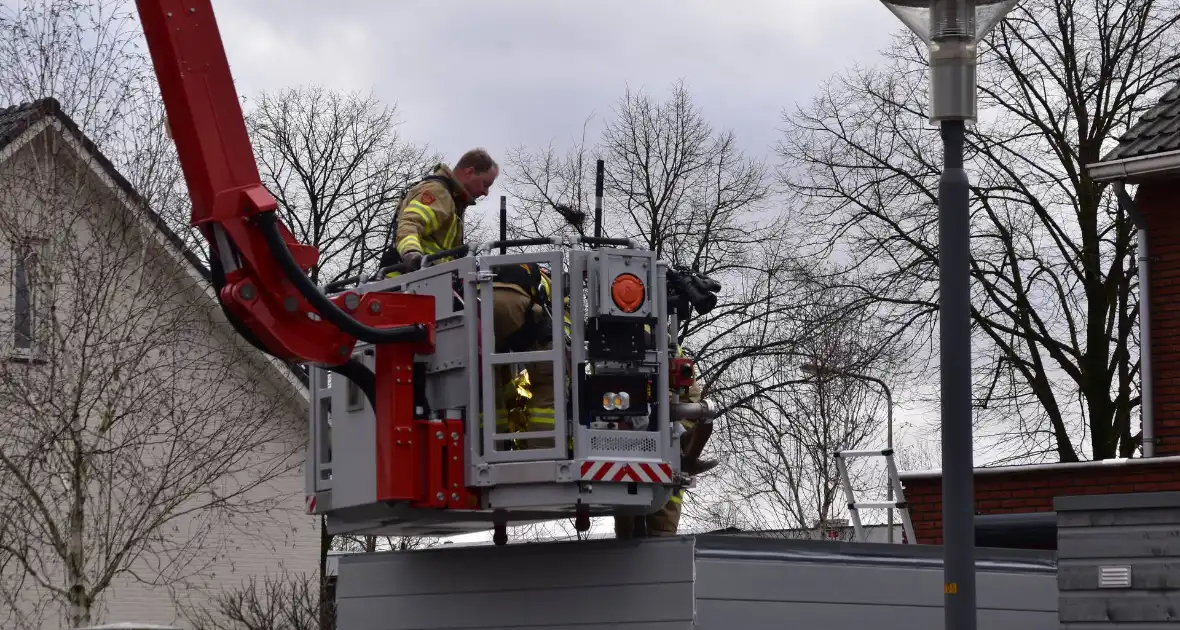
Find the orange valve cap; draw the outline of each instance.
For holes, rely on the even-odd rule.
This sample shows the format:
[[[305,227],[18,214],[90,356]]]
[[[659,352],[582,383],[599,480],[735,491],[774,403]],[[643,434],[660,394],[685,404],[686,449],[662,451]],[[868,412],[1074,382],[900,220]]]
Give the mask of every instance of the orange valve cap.
[[[616,305],[625,312],[631,313],[637,311],[644,302],[645,298],[645,287],[642,281],[634,275],[627,272],[616,277],[612,283],[611,294]]]

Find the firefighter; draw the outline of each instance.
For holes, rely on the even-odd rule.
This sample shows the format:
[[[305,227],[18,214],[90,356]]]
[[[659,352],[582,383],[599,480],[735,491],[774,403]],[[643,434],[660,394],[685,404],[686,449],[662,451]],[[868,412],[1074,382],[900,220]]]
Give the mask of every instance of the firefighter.
[[[381,270],[404,262],[409,269],[420,268],[424,256],[459,247],[464,243],[464,212],[488,193],[499,174],[498,165],[484,149],[474,149],[463,154],[453,168],[438,163],[433,172],[408,190],[396,213],[390,241],[379,263]],[[396,277],[400,271],[387,272],[386,277]],[[439,263],[454,259],[449,256],[435,261]]]
[[[653,514],[638,516],[614,517],[616,538],[623,539],[638,537],[653,537],[676,536],[682,509],[683,488],[677,488],[666,504]],[[702,459],[698,457],[711,432],[699,428],[695,420],[681,420],[680,424],[684,427],[685,431],[681,438],[682,469],[686,474],[693,475],[701,474],[715,467],[719,463],[715,460]],[[701,389],[695,378],[695,365],[694,367],[694,380],[687,392],[681,395],[680,402],[701,403]],[[678,353],[682,357],[684,352],[682,347]]]
[[[547,350],[553,348],[552,319],[550,311],[551,281],[547,270],[534,262],[500,267],[496,270],[493,282],[493,325],[497,352],[523,352]],[[496,365],[496,421],[498,433],[525,431],[552,431],[555,425],[554,371],[552,362],[527,363],[527,382],[511,373],[508,365]],[[513,422],[510,401],[515,394],[524,398],[523,426]],[[526,449],[553,448],[553,438],[523,440],[520,446]],[[568,335],[568,319],[566,329]]]

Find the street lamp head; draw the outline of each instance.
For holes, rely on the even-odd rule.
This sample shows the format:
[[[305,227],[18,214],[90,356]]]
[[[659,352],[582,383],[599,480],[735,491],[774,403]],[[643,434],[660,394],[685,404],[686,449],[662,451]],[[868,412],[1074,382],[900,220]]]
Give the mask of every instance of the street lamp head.
[[[931,122],[936,124],[944,120],[975,121],[977,117],[976,104],[976,62],[978,41],[987,35],[1021,0],[880,0],[885,6],[928,45],[930,58]]]
[[[883,4],[908,27],[928,44],[951,40],[966,41],[973,44],[987,35],[1020,0],[882,0]]]

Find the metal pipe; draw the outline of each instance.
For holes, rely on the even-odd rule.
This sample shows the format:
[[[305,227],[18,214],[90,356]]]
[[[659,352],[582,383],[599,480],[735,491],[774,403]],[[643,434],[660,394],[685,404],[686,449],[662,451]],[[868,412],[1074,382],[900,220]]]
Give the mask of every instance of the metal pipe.
[[[1130,195],[1126,191],[1125,182],[1119,181],[1113,186],[1120,205],[1128,214],[1137,228],[1138,249],[1137,254],[1139,281],[1139,320],[1141,340],[1140,345],[1141,415],[1143,458],[1155,457],[1154,430],[1154,409],[1152,356],[1150,270],[1147,224]]]
[[[676,420],[684,419],[693,420],[698,420],[711,419],[715,417],[716,413],[707,402],[703,401],[699,403],[687,403],[679,402],[669,404],[669,411],[672,418]]]
[[[971,357],[970,248],[969,180],[963,165],[965,122],[959,118],[940,121],[944,148],[944,166],[939,185],[939,294],[942,451],[942,501],[944,553],[944,594],[946,627],[958,630],[977,630],[976,598]]]
[[[894,407],[892,395],[888,386],[881,379],[873,379],[883,388],[887,404],[887,449],[892,452],[894,447],[893,444],[893,407]],[[887,543],[894,543],[894,522],[895,518],[894,509],[890,507],[887,517]],[[890,479],[887,489],[887,500],[892,503],[894,500],[894,490],[893,479]]]
[[[506,196],[501,196],[500,201],[500,212],[499,239],[501,243],[500,248],[500,255],[505,255],[507,247],[507,205]]]
[[[975,517],[975,539],[977,547],[1019,549],[1057,550],[1057,514],[1053,512],[1037,512],[1032,513],[997,514],[979,515]]]

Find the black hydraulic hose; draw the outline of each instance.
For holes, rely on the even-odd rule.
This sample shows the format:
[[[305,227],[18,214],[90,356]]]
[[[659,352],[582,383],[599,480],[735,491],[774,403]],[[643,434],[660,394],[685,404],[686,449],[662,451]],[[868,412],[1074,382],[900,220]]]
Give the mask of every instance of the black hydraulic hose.
[[[329,370],[346,378],[357,385],[369,401],[371,406],[376,410],[376,386],[374,373],[365,365],[353,357],[344,364],[337,366],[326,366]]]
[[[498,246],[502,249],[509,247],[540,246],[538,245],[551,245],[555,242],[550,238],[526,238],[524,239],[511,239],[492,242],[489,246],[494,247]]]
[[[300,293],[323,318],[335,325],[343,332],[365,342],[376,344],[421,341],[426,339],[426,328],[422,323],[386,329],[377,329],[358,322],[328,299],[311,281],[300,268],[283,240],[274,210],[258,214],[256,220],[261,229],[273,256],[287,277]]]
[[[357,275],[338,280],[328,284],[323,287],[323,291],[327,293],[337,293],[343,290],[349,286],[357,283],[361,280],[361,276]]]
[[[424,257],[424,262],[433,262],[445,257],[454,257],[459,258],[466,257],[470,250],[470,244],[464,244],[457,247],[437,252]]]
[[[636,247],[631,239],[623,238],[592,237],[582,237],[579,242],[593,246],[623,246],[632,248]]]

